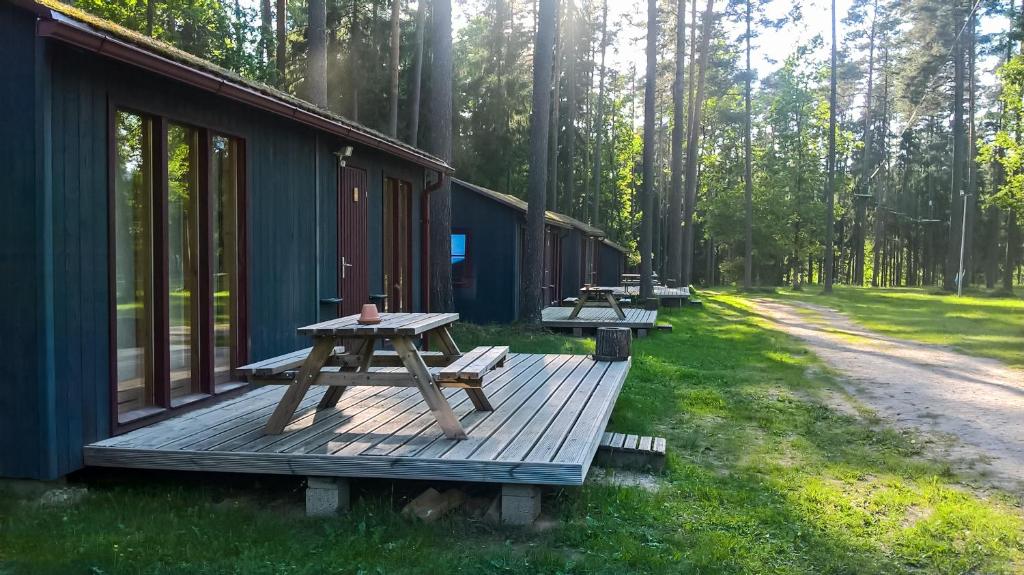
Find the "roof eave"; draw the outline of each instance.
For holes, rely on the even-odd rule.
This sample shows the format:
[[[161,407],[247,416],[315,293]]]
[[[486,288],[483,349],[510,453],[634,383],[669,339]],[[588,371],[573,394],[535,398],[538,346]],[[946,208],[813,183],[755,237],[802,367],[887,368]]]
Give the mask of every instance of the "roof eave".
[[[449,174],[455,172],[451,166],[425,154],[420,154],[369,133],[360,131],[325,117],[202,70],[198,70],[93,29],[72,19],[61,18],[52,11],[35,4],[39,9],[33,10],[41,17],[37,24],[37,34],[41,37],[52,38],[155,73],[263,110],[268,111],[359,144],[363,144],[394,155],[426,168]]]

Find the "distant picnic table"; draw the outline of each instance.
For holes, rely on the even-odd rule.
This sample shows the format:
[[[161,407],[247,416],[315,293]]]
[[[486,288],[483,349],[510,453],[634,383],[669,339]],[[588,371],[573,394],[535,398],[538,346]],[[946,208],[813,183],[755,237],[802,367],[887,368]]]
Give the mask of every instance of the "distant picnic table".
[[[569,319],[576,319],[584,307],[610,307],[615,313],[620,320],[624,320],[626,316],[620,307],[615,297],[616,290],[613,288],[584,285],[579,292],[579,296],[573,309],[569,316]]]
[[[288,388],[267,423],[267,434],[281,434],[291,420],[311,385],[329,386],[317,409],[334,407],[341,398],[346,388],[352,386],[416,386],[445,434],[450,439],[465,439],[466,434],[440,389],[444,387],[455,387],[464,389],[477,410],[489,411],[493,409],[482,389],[483,380],[491,370],[502,365],[509,350],[504,346],[483,346],[462,354],[447,328],[460,318],[457,313],[382,313],[378,324],[361,324],[357,314],[299,328],[298,333],[314,338],[314,343],[294,378],[288,378]],[[422,352],[415,344],[415,339],[427,337],[434,335],[443,350],[439,352]],[[394,352],[378,350],[378,342],[390,342]],[[387,366],[406,369],[385,371],[370,368]],[[440,368],[432,371],[427,365]]]

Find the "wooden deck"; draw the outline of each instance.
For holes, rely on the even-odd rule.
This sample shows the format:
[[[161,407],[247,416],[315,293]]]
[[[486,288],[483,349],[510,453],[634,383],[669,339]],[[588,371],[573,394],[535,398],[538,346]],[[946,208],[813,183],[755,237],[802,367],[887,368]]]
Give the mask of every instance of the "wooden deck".
[[[294,419],[282,435],[267,435],[263,428],[285,389],[281,386],[266,386],[227,401],[84,447],[85,465],[111,467],[318,476],[390,478],[557,485],[581,485],[587,473],[631,362],[596,362],[587,356],[514,354],[482,385],[495,411],[475,411],[468,397],[457,388],[443,391],[469,437],[463,441],[446,439],[415,387],[350,387],[335,408],[314,410],[325,388],[315,386],[304,399]]]
[[[656,285],[653,288],[653,295],[659,299],[660,303],[668,307],[678,307],[691,296],[688,287],[669,288],[664,286]],[[615,297],[628,297],[633,298],[638,296],[639,292],[639,286],[632,285],[628,286],[614,286],[606,288],[614,290]]]
[[[572,319],[568,318],[574,308],[572,307],[549,307],[542,310],[542,325],[549,328],[564,329],[594,329],[598,327],[627,327],[632,329],[645,331],[655,329],[657,318],[657,311],[632,308],[622,308],[626,319],[619,319],[611,308],[603,307],[587,307],[582,309],[577,317]]]

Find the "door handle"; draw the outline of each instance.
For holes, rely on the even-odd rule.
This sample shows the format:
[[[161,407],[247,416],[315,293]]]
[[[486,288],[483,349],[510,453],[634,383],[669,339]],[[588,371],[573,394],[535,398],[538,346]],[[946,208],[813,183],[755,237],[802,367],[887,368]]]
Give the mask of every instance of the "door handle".
[[[340,263],[341,276],[342,280],[346,278],[346,268],[352,267],[352,264],[347,263],[345,257],[343,256]]]

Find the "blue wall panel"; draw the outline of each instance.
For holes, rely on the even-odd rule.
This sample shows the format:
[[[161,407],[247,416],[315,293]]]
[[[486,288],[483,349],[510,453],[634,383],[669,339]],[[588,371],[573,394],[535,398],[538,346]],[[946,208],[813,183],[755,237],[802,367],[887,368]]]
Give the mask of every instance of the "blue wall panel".
[[[334,307],[320,305],[319,298],[337,296],[337,164],[332,152],[346,143],[335,137],[125,65],[57,43],[35,39],[33,15],[0,2],[0,109],[19,111],[0,122],[0,163],[7,183],[0,193],[0,268],[10,280],[0,287],[0,347],[8,357],[9,374],[0,387],[0,476],[57,477],[81,467],[81,445],[107,437],[111,433],[109,344],[108,159],[112,107],[124,107],[240,137],[246,141],[248,319],[251,360],[310,345],[294,329],[336,313]],[[414,303],[419,306],[420,200],[425,170],[402,160],[357,146],[353,159],[369,170],[372,216],[370,222],[371,291],[380,289],[380,197],[384,175],[401,178],[413,184]]]
[[[467,287],[454,287],[454,298],[456,310],[463,320],[478,323],[510,323],[516,320],[519,277],[518,271],[519,227],[523,217],[519,211],[463,187],[457,182],[452,182],[452,231],[465,231],[469,237],[467,241],[472,273],[472,277]]]

